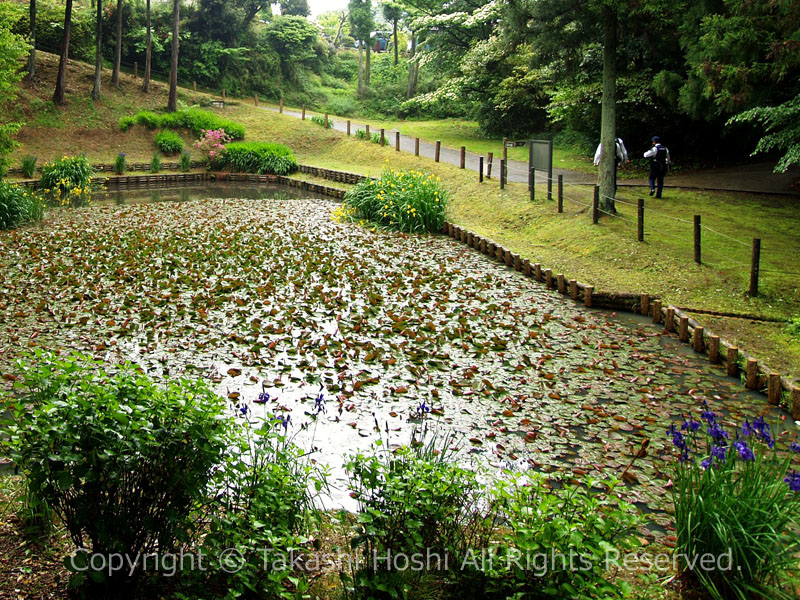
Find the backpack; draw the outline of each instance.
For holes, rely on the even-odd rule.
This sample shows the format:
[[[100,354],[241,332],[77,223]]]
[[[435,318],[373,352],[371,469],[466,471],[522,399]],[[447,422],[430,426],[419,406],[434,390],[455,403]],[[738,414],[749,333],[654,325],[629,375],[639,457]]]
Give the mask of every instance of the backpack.
[[[661,174],[665,174],[668,170],[667,154],[667,150],[665,146],[658,145],[656,148],[656,155],[652,159],[653,163],[657,164],[659,170]]]

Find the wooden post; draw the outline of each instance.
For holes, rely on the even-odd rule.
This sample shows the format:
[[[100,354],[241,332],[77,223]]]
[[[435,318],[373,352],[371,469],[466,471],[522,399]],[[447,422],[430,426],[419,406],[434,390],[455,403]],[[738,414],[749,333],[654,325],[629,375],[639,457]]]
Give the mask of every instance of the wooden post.
[[[701,264],[701,215],[694,215],[694,260],[697,264]]]
[[[535,171],[532,167],[530,170],[529,179],[530,201],[535,201]]]
[[[780,401],[781,393],[780,373],[770,373],[768,377],[768,402],[772,405],[778,405]]]
[[[692,338],[693,348],[697,353],[703,353],[705,348],[704,339],[704,328],[701,326],[696,326],[694,329]]]
[[[514,263],[514,269],[517,271],[522,271],[522,264],[521,257],[517,254],[512,255],[512,256]]]
[[[726,361],[727,365],[727,375],[732,377],[736,377],[739,373],[738,362],[738,347],[729,347],[727,351]]]
[[[466,150],[465,146],[461,146],[460,151],[460,169],[465,169],[466,154]]]
[[[506,165],[505,159],[501,159],[500,164],[500,189],[503,189],[505,185],[505,163]]]
[[[351,135],[351,122],[352,121],[348,120],[346,122],[346,135],[349,136]]]
[[[281,113],[282,114],[284,110],[284,100],[285,99],[281,98],[279,100],[279,113]]]
[[[586,307],[592,307],[592,295],[594,290],[594,286],[590,286],[586,285],[584,291],[584,303]]]
[[[760,260],[760,252],[761,238],[754,238],[753,240],[751,264],[750,285],[749,294],[752,298],[758,295],[758,291]]]
[[[256,94],[254,94],[254,106],[258,107],[258,95]]]
[[[306,116],[306,107],[304,104],[302,107],[301,116],[301,120],[305,120]],[[282,100],[281,101],[282,103]]]
[[[506,143],[508,140],[508,138],[503,138],[503,145],[502,160],[507,161],[507,150]]]
[[[719,352],[720,348],[720,339],[718,335],[713,334],[709,336],[709,344],[708,348],[709,360],[711,364],[720,364],[720,356]]]
[[[400,150],[400,132],[396,130],[395,137],[395,148],[398,153]]]
[[[638,202],[638,208],[637,231],[638,234],[637,238],[639,242],[644,242],[644,199],[639,197]]]
[[[545,276],[545,283],[547,288],[552,288],[552,281],[553,283],[552,276],[552,269],[549,268],[544,270]]]
[[[324,127],[325,129],[329,128],[329,120],[328,113],[325,113],[324,116]]]
[[[421,138],[417,137],[415,139],[415,148],[414,152],[415,156],[419,156],[420,143],[420,139]]]
[[[648,293],[642,293],[640,297],[640,311],[642,315],[650,315],[650,301]]]
[[[791,413],[794,420],[800,420],[800,387],[792,387],[791,409]]]
[[[435,146],[435,162],[439,162],[440,161],[441,141],[437,139]]]
[[[385,132],[384,128],[381,128],[380,131],[380,145],[383,146],[385,145]]]
[[[675,331],[674,318],[674,310],[671,306],[666,309],[665,326],[665,330],[671,333]]]
[[[479,181],[481,184],[484,180],[484,157],[480,155],[479,160]]]
[[[366,141],[371,141],[370,128],[368,124],[365,124]]]
[[[493,160],[493,153],[489,151],[487,161],[487,173],[486,177],[487,179],[491,179],[491,175]]]
[[[662,319],[662,302],[659,300],[654,300],[652,306],[652,314],[653,322],[657,324],[661,323]]]
[[[225,100],[226,100],[226,91],[223,87],[222,92],[222,99]]]
[[[534,263],[534,276],[535,280],[540,281],[542,281],[542,273],[541,264],[539,263]]]
[[[474,236],[473,232],[468,232],[467,234],[467,238],[466,242],[468,247],[473,247],[474,240]]]
[[[134,64],[134,77],[135,79],[138,78],[138,62],[135,61]]]
[[[578,296],[578,293],[577,280],[572,279],[569,282],[570,297],[574,300],[577,300]]]
[[[593,201],[592,210],[592,214],[593,224],[597,224],[599,220],[599,186],[595,185],[594,188]]]
[[[682,316],[679,319],[679,340],[682,342],[689,342],[688,317]]]
[[[563,175],[559,174],[557,178],[557,209],[558,213],[563,213]]]
[[[746,376],[745,387],[752,390],[756,390],[758,387],[758,364],[756,360],[752,358],[748,358],[746,362]]]
[[[523,262],[523,271],[525,275],[529,277],[532,275],[531,264],[529,259],[525,259]]]
[[[197,90],[197,86],[196,81],[193,81],[193,91],[196,92]]]
[[[558,274],[557,277],[557,285],[559,293],[564,294],[566,293],[566,285],[565,278],[563,274]]]

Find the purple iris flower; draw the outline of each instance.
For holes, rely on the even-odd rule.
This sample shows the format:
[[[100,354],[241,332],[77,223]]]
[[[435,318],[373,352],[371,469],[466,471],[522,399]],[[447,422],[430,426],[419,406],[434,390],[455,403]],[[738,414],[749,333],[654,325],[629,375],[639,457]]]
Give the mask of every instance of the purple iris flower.
[[[716,460],[725,461],[726,457],[727,447],[721,446],[713,446],[711,453],[712,457],[718,459]]]
[[[687,421],[684,421],[681,427],[681,430],[687,430],[691,432],[696,432],[701,426],[700,422],[695,420],[690,417]]]
[[[258,397],[255,401],[257,403],[263,404],[268,403],[271,399],[271,397],[269,393],[265,391],[261,392]]]
[[[749,436],[754,433],[754,430],[748,420],[745,420],[743,424],[742,425],[741,434],[744,438],[745,437]]]
[[[711,426],[707,429],[707,433],[711,436],[713,440],[719,444],[725,439],[729,439],[729,434],[720,427],[717,423],[713,421],[709,421]]]
[[[739,453],[740,458],[745,461],[754,461],[755,457],[752,450],[745,441],[739,440],[734,443],[734,446]]]
[[[800,475],[796,471],[792,471],[792,473],[787,475],[787,476],[784,480],[789,486],[790,490],[796,492],[800,491]]]
[[[704,470],[707,470],[711,465],[713,460],[712,457],[708,457],[701,462],[701,465]]]
[[[795,453],[799,453],[800,455],[800,444],[796,442],[792,442],[790,445],[790,450]]]

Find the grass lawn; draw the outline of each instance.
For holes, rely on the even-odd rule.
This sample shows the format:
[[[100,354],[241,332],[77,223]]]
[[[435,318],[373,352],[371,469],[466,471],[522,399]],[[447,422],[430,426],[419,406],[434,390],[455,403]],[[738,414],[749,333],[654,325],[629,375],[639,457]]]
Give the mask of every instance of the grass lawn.
[[[665,302],[690,308],[752,314],[788,320],[800,313],[800,289],[798,282],[800,242],[796,232],[800,223],[797,200],[726,193],[671,192],[662,202],[646,199],[646,242],[636,242],[635,205],[618,203],[619,216],[603,218],[597,227],[591,224],[589,188],[566,186],[565,212],[559,215],[539,188],[536,202],[530,203],[524,185],[510,184],[502,191],[495,181],[478,184],[476,174],[359,140],[305,121],[253,106],[252,100],[242,100],[219,112],[246,125],[248,139],[281,142],[291,147],[300,162],[374,176],[387,166],[420,169],[438,174],[453,197],[450,219],[566,276],[593,284],[601,291],[642,292],[662,296]],[[56,109],[49,100],[56,64],[55,57],[41,53],[41,79],[35,88],[28,86],[13,116],[27,122],[18,139],[23,143],[15,155],[35,154],[42,161],[66,154],[86,152],[92,161],[109,162],[121,151],[131,160],[149,161],[154,151],[153,133],[138,126],[123,134],[116,126],[119,118],[145,108],[157,110],[166,105],[166,86],[157,83],[151,95],[142,94],[137,83],[125,75],[120,91],[106,84],[103,99],[98,105],[87,100],[92,80],[91,66],[71,62],[69,80],[68,107]],[[789,336],[785,325],[703,316],[698,318],[714,331],[783,372],[800,378],[800,340]],[[469,149],[483,153],[492,147],[492,142],[475,138],[475,123],[453,120],[438,122],[383,123],[384,127],[399,126],[403,132],[457,146],[466,141]],[[750,241],[754,237],[762,237],[761,296],[750,299],[746,294],[749,278]],[[703,230],[703,265],[693,263],[691,219],[693,214],[702,215]],[[635,203],[640,194],[635,188],[621,188],[620,201]],[[183,89],[179,97],[188,105],[209,98]]]

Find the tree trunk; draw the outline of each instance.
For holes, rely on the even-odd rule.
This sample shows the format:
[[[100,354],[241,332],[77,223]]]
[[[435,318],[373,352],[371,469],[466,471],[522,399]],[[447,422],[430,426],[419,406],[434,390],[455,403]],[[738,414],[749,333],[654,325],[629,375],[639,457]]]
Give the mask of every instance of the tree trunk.
[[[363,97],[363,47],[364,43],[362,41],[359,47],[358,77],[358,85],[357,89],[358,97],[361,98]]]
[[[416,51],[417,39],[416,34],[412,32],[411,43],[411,47],[409,61],[409,73],[407,95],[407,99],[411,99],[415,95],[417,82],[418,63],[416,57]]]
[[[394,46],[394,66],[397,66],[399,61],[398,50],[398,20],[396,17],[393,21],[393,25],[394,29],[393,28]]]
[[[36,13],[36,0],[30,0],[29,14],[30,18],[30,25],[29,32],[31,47],[28,58],[28,63],[27,67],[28,77],[32,82],[35,75],[35,66],[36,54],[35,45]]]
[[[370,46],[371,40],[366,41],[366,55],[365,64],[364,85],[365,89],[368,89],[370,85],[371,58],[371,48]]]
[[[146,51],[145,66],[142,90],[145,94],[149,92],[150,82],[151,56],[152,52],[151,31],[151,4],[150,0],[146,0]]]
[[[96,5],[96,58],[94,84],[91,95],[92,99],[96,101],[100,100],[101,90],[102,55],[102,2],[97,0]]]
[[[604,28],[604,48],[603,85],[601,123],[601,138],[602,150],[599,174],[600,197],[602,210],[615,214],[614,168],[616,159],[615,130],[616,54],[617,38],[617,12],[612,8],[606,6],[603,10]]]
[[[172,44],[169,99],[167,109],[168,112],[175,112],[177,109],[177,77],[179,50],[179,24],[180,0],[173,0],[173,21]]]
[[[65,104],[66,73],[70,38],[71,22],[73,0],[66,0],[65,11],[64,31],[63,32],[61,53],[57,78],[53,101],[56,104],[61,105]]]
[[[335,48],[338,48],[339,46],[341,32],[346,19],[347,19],[347,13],[343,11],[339,24],[335,38],[333,44]]]
[[[119,86],[121,59],[122,29],[122,0],[117,0],[117,13],[115,55],[112,77],[112,84],[115,86]]]

